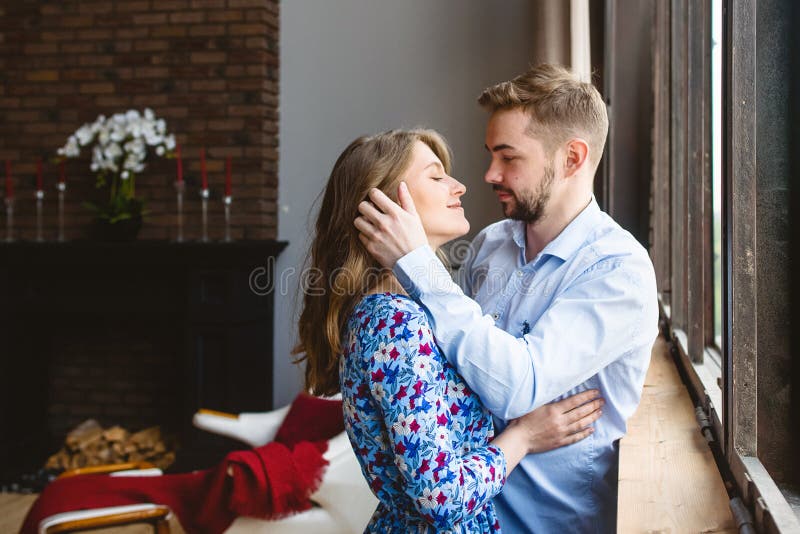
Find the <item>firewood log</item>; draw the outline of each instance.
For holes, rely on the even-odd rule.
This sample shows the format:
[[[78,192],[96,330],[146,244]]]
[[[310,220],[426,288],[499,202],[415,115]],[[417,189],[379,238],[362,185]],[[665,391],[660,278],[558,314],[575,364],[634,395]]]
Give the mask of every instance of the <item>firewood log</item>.
[[[159,426],[151,427],[132,433],[120,426],[115,426],[104,429],[95,420],[91,419],[82,423],[69,432],[65,440],[65,445],[57,452],[49,457],[45,465],[47,469],[62,470],[90,466],[127,462],[148,461],[162,469],[169,467],[175,460],[175,439],[162,436]]]
[[[103,429],[95,419],[89,419],[79,425],[68,434],[65,441],[68,448],[74,451],[81,450],[88,444],[102,437]]]
[[[109,428],[103,432],[103,436],[107,441],[112,442],[119,442],[126,441],[129,436],[129,432],[123,428],[117,425]]]

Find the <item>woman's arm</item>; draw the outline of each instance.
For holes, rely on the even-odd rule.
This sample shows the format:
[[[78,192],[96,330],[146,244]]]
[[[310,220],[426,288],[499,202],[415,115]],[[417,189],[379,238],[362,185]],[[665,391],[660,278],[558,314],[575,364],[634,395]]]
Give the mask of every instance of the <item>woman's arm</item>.
[[[512,471],[526,454],[543,452],[571,444],[581,440],[592,434],[594,430],[590,425],[602,415],[603,399],[599,397],[599,391],[594,389],[582,392],[558,401],[540,407],[526,415],[511,421],[503,433],[494,440],[493,444],[502,449],[506,458],[507,472]]]

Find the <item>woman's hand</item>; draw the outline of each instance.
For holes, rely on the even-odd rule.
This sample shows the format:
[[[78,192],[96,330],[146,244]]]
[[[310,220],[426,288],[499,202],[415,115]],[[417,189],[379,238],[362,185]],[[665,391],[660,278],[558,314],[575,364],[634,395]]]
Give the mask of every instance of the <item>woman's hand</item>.
[[[582,392],[559,401],[544,405],[529,413],[510,422],[510,426],[516,426],[524,428],[526,438],[528,442],[528,453],[543,452],[574,443],[588,437],[595,429],[590,425],[602,415],[603,399],[599,397],[599,390],[592,389]]]

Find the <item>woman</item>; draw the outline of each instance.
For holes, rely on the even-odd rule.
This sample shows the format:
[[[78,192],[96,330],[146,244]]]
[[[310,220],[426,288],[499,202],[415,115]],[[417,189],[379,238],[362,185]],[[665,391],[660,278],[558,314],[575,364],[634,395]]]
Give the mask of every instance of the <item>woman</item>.
[[[373,186],[391,196],[400,181],[405,181],[414,200],[431,246],[435,249],[470,230],[459,200],[466,188],[450,176],[450,149],[436,132],[429,130],[396,130],[354,140],[339,157],[333,169],[323,197],[311,250],[312,276],[308,277],[296,353],[305,352],[307,388],[316,394],[329,395],[342,391],[346,429],[365,476],[380,503],[367,528],[367,532],[492,532],[500,530],[491,500],[502,488],[506,476],[525,454],[544,451],[583,439],[592,432],[591,423],[599,417],[601,401],[593,390],[543,407],[511,423],[500,436],[494,437],[491,417],[474,394],[439,351],[423,308],[408,297],[390,271],[382,270],[362,246],[352,222],[358,215],[357,207]]]

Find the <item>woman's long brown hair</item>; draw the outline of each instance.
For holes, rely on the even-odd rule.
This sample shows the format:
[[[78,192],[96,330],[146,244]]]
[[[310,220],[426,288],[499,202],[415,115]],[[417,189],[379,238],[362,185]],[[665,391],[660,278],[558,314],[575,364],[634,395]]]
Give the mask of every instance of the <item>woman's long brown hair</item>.
[[[359,137],[344,150],[335,163],[325,190],[316,224],[316,230],[310,250],[309,268],[303,278],[304,303],[299,322],[299,341],[292,353],[301,355],[295,362],[305,361],[305,388],[316,395],[331,395],[339,392],[338,359],[343,350],[342,334],[347,321],[356,304],[384,277],[389,275],[370,255],[359,240],[354,221],[359,214],[357,207],[372,188],[377,188],[392,198],[396,198],[398,179],[410,164],[413,147],[417,140],[427,144],[441,161],[446,172],[450,174],[451,160],[449,148],[443,138],[435,131],[416,129],[412,130],[393,130],[372,136]]]

